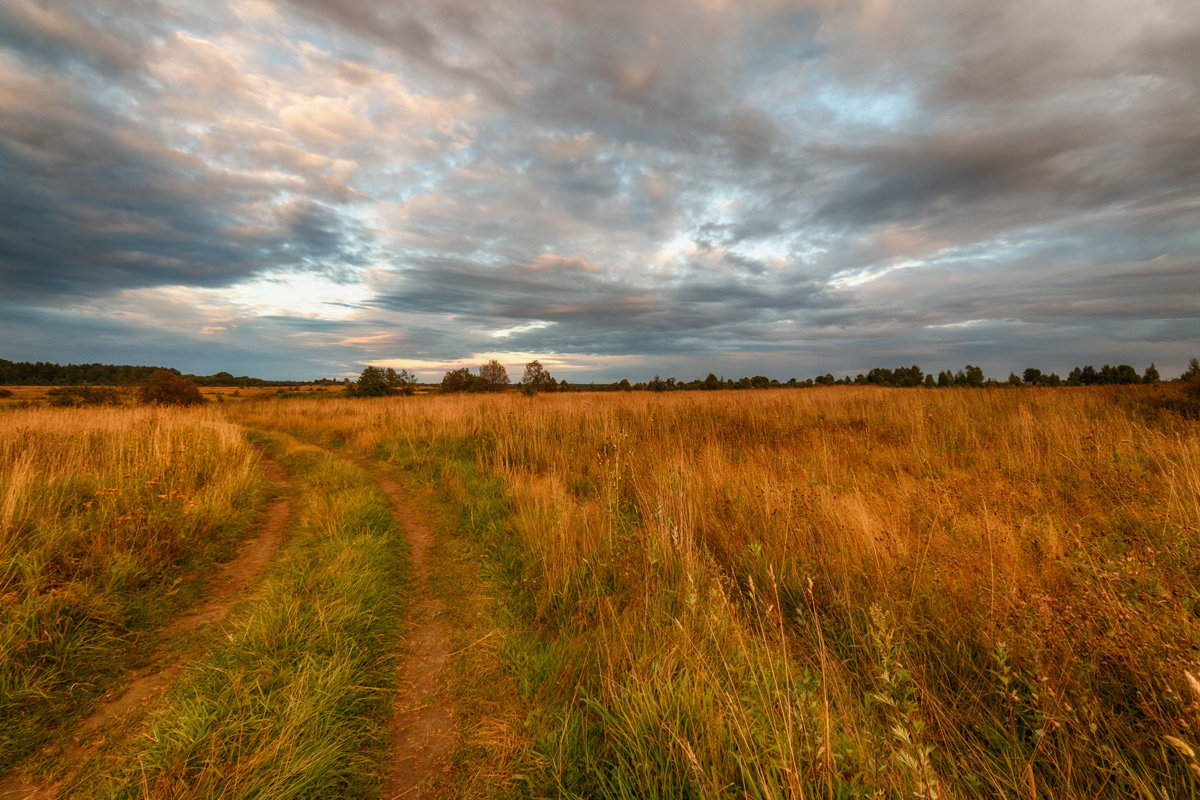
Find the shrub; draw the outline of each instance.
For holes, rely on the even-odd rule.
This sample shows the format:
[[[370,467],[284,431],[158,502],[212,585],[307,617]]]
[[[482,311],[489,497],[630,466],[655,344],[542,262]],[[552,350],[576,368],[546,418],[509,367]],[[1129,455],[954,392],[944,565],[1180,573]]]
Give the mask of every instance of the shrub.
[[[195,383],[181,375],[165,370],[156,370],[141,387],[140,392],[141,401],[148,404],[175,405],[188,406],[202,404],[204,399]]]
[[[75,407],[109,405],[121,405],[121,398],[118,392],[111,387],[76,386],[78,387],[57,387],[48,391],[47,396],[50,405],[61,407]]]

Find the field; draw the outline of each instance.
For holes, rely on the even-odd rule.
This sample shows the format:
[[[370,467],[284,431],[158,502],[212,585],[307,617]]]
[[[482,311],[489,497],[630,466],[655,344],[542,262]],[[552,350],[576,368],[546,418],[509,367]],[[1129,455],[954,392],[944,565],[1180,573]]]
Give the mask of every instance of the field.
[[[453,727],[444,759],[416,785],[414,797],[1010,797],[1197,798],[1200,785],[1200,445],[1196,422],[1157,408],[1146,388],[914,390],[836,387],[815,390],[412,397],[355,400],[324,396],[252,399],[186,412],[19,409],[0,414],[0,583],[6,651],[0,700],[23,721],[3,738],[0,766],[77,796],[295,796],[383,796],[404,744],[396,734],[407,697],[444,710]],[[173,639],[170,618],[203,598],[206,578],[273,496],[295,509],[271,563],[225,618]],[[177,666],[164,695],[77,758],[53,744],[132,668],[165,661],[163,641]],[[413,696],[403,665],[427,648],[441,676]],[[272,492],[251,465],[269,455],[290,477]],[[414,513],[433,531],[428,551],[413,551]],[[55,621],[64,595],[76,610]]]

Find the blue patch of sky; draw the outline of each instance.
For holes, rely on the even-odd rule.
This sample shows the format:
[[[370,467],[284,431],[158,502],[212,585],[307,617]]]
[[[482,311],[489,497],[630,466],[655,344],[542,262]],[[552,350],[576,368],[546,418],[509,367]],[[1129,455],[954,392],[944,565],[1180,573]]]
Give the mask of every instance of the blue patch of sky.
[[[856,127],[879,128],[895,131],[918,118],[918,109],[914,96],[904,91],[888,92],[866,91],[835,83],[822,83],[815,90],[815,101],[831,110],[840,124]]]

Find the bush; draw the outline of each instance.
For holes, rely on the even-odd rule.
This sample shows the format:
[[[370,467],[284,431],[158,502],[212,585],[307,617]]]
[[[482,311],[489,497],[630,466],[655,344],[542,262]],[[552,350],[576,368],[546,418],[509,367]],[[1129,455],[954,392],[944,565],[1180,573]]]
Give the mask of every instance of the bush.
[[[204,399],[195,383],[181,375],[165,370],[156,370],[141,387],[140,392],[141,401],[148,404],[175,405],[188,406],[202,404]]]
[[[1151,405],[1160,409],[1178,414],[1186,419],[1200,420],[1200,374],[1183,381],[1182,389],[1178,393],[1172,392],[1166,396],[1151,401]]]
[[[121,398],[118,392],[112,387],[100,387],[78,386],[76,387],[58,387],[47,391],[47,398],[50,405],[62,407],[78,407],[104,405],[121,405]]]

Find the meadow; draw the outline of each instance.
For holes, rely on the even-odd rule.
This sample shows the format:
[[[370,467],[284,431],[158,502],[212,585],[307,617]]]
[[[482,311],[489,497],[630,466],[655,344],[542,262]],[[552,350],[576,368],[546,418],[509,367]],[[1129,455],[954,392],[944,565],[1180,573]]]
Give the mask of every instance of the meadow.
[[[832,387],[806,390],[465,395],[346,399],[319,395],[251,399],[185,411],[25,409],[0,413],[0,632],[0,718],[20,719],[0,741],[9,764],[42,743],[139,658],[163,620],[196,599],[189,576],[222,557],[270,497],[255,467],[256,448],[273,453],[290,471],[299,514],[268,573],[122,747],[101,755],[78,796],[143,796],[141,785],[178,796],[371,796],[386,768],[388,700],[404,650],[401,613],[414,599],[402,543],[366,470],[404,476],[445,519],[432,565],[450,625],[467,616],[449,659],[457,725],[465,732],[434,797],[772,798],[1196,798],[1200,791],[1200,432],[1195,421],[1162,408],[1153,387],[906,389]]]
[[[246,421],[407,467],[437,489],[504,579],[519,631],[508,637],[502,654],[522,684],[546,794],[587,797],[1196,797],[1200,772],[1193,749],[1200,746],[1200,592],[1200,443],[1194,422],[1158,411],[1140,389],[899,390],[840,388],[803,391],[399,398],[379,401],[284,402],[240,407]]]

